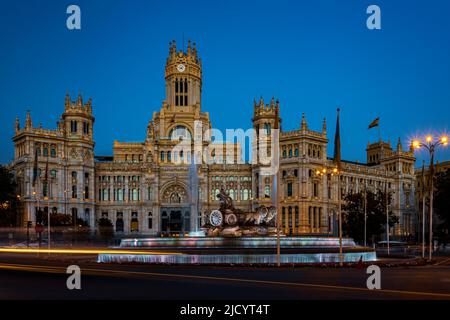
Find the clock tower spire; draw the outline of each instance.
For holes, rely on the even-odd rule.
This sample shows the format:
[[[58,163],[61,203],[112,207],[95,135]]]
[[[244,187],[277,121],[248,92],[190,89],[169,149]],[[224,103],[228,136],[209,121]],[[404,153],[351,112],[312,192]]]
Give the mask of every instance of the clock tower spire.
[[[196,44],[194,42],[191,46],[191,41],[188,42],[188,46],[186,52],[184,49],[177,51],[176,41],[169,42],[169,54],[166,63],[165,71],[166,89],[166,101],[169,108],[182,108],[184,107],[200,105],[201,99],[202,77],[202,72],[201,59],[198,58]]]

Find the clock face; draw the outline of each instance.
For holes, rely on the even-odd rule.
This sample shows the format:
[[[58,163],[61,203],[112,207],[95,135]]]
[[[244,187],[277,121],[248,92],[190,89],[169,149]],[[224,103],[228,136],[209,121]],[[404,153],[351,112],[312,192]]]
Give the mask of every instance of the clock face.
[[[185,70],[186,69],[184,64],[180,64],[177,66],[177,70],[180,72],[184,72]]]

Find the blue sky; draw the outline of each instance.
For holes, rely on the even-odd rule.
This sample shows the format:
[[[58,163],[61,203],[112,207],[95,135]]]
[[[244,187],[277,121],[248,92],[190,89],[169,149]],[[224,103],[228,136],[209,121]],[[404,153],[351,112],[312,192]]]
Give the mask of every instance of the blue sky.
[[[399,136],[405,148],[412,136],[448,131],[450,116],[450,3],[446,1],[338,1],[260,1],[251,0],[213,1],[100,0],[82,1],[3,1],[0,5],[0,103],[2,124],[0,128],[0,164],[12,161],[14,124],[16,114],[24,124],[26,110],[30,109],[34,124],[54,129],[64,107],[64,96],[68,91],[74,98],[80,91],[85,98],[92,97],[96,120],[94,130],[97,155],[112,155],[112,140],[131,141],[144,141],[147,123],[154,111],[158,111],[164,98],[164,67],[169,41],[174,39],[180,45],[190,39],[197,43],[203,63],[203,111],[209,111],[214,127],[224,130],[228,128],[250,128],[254,99],[263,96],[268,100],[273,96],[280,100],[283,131],[299,128],[302,111],[306,114],[309,128],[321,130],[323,117],[327,118],[330,143],[328,153],[332,155],[336,108],[341,107],[342,155],[344,159],[364,161],[367,142],[377,140],[377,130],[367,130],[368,124],[379,115],[383,139],[390,139],[394,147]],[[82,14],[82,30],[72,32],[66,28],[66,7],[71,4],[79,4]],[[366,27],[366,7],[371,4],[380,5],[382,17],[382,30],[369,31]],[[438,151],[437,160],[450,159],[450,150]],[[421,164],[425,154],[419,153],[417,166]]]

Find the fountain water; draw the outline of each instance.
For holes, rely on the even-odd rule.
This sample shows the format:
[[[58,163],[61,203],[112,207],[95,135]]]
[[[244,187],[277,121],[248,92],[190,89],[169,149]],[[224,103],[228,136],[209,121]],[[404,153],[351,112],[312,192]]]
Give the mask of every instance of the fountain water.
[[[192,155],[190,164],[189,169],[189,183],[191,206],[191,226],[194,226],[192,231],[189,234],[189,236],[196,237],[205,236],[205,232],[199,229],[199,186],[198,169],[195,155]]]

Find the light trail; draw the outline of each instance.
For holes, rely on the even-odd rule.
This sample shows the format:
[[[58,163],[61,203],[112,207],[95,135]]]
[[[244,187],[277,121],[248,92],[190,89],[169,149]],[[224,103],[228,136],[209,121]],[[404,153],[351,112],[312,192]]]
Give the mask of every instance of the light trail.
[[[383,294],[406,295],[445,299],[450,299],[450,294],[444,293],[440,293],[413,291],[404,290],[388,289],[370,290],[366,288],[346,286],[336,285],[329,285],[308,283],[288,282],[265,280],[234,278],[211,276],[192,275],[169,273],[115,270],[101,268],[97,269],[87,268],[82,268],[82,273],[90,275],[124,277],[131,278],[139,276],[174,279],[182,281],[185,280],[203,280],[226,282],[246,283],[258,285],[301,287],[320,289],[348,291],[353,291],[371,293],[375,295],[380,293]],[[63,267],[13,264],[0,264],[0,270],[10,270],[35,272],[61,274],[66,273],[66,268]]]
[[[149,251],[127,250],[119,249],[115,250],[111,249],[41,249],[25,248],[21,249],[17,248],[0,248],[0,253],[36,253],[65,254],[121,254],[128,255],[126,254],[135,255],[181,255],[184,253],[177,252],[155,251]]]

